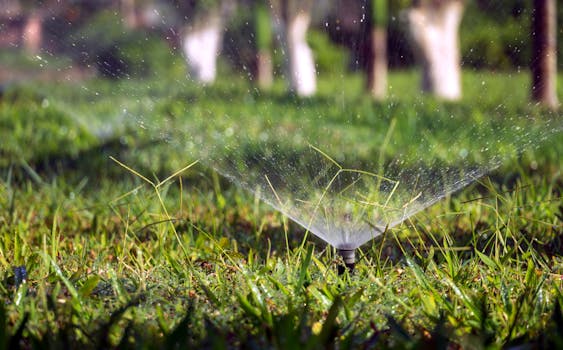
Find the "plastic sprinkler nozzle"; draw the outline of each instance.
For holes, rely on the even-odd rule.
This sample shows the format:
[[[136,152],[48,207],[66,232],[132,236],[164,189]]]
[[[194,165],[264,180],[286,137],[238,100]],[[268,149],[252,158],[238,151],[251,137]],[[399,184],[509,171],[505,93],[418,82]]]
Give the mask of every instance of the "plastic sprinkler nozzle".
[[[344,266],[340,265],[338,267],[338,275],[342,275],[347,269],[350,273],[354,271],[356,259],[355,254],[355,249],[337,249],[337,251],[342,257],[344,262]]]

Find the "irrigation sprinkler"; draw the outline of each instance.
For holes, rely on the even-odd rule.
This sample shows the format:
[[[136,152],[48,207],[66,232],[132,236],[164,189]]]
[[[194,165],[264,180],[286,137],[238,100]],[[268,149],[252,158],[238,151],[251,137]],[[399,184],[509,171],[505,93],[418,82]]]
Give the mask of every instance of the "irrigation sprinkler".
[[[350,272],[353,272],[355,265],[356,260],[355,253],[356,249],[337,249],[338,255],[339,253],[342,257],[344,262],[344,266],[340,265],[338,267],[338,274],[341,275],[347,270]]]

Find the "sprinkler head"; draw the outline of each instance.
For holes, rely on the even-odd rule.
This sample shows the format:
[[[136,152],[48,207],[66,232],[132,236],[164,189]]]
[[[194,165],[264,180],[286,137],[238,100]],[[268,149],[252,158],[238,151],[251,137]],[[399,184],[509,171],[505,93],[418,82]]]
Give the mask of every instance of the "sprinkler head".
[[[340,265],[338,267],[338,274],[341,275],[347,270],[351,273],[354,269],[356,260],[355,255],[355,249],[337,249],[337,251],[342,257],[344,262],[344,266]]]

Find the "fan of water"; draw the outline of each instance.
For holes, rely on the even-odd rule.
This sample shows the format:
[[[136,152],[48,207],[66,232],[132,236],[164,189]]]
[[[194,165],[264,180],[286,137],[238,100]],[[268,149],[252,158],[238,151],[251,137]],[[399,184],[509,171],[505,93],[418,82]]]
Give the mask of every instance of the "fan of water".
[[[58,86],[34,84],[46,99],[103,139],[118,136],[128,124],[184,153],[187,161],[197,159],[258,196],[320,238],[339,249],[351,251],[493,169],[507,160],[561,132],[563,125],[560,112],[548,111],[529,102],[529,79],[520,62],[493,62],[495,56],[476,46],[490,39],[481,39],[466,25],[460,28],[460,37],[473,35],[476,47],[467,49],[471,42],[464,41],[462,86],[443,74],[456,74],[455,44],[453,67],[446,57],[431,58],[437,52],[424,53],[425,48],[413,49],[414,44],[405,37],[409,27],[421,36],[428,30],[445,42],[452,29],[440,35],[438,21],[422,24],[415,21],[425,14],[421,8],[393,5],[385,22],[390,31],[389,62],[402,69],[390,74],[386,98],[376,102],[362,92],[362,67],[367,59],[360,46],[366,44],[365,23],[370,15],[369,1],[357,1],[349,8],[339,2],[319,1],[316,10],[301,8],[292,1],[275,1],[271,12],[273,27],[273,63],[276,81],[289,76],[290,94],[280,81],[269,90],[257,86],[256,73],[250,74],[247,64],[249,43],[258,42],[248,21],[254,11],[245,12],[248,2],[215,1],[208,11],[190,12],[174,1],[152,1],[138,5],[135,29],[126,29],[120,9],[110,4],[89,5],[99,14],[92,17],[72,12],[85,4],[42,11],[61,21],[68,21],[69,33],[64,30],[66,23],[50,23],[54,44],[34,54],[36,74],[68,70],[81,63],[85,72],[99,71],[93,77],[60,81]],[[513,21],[511,38],[530,40],[528,22],[517,18],[531,14],[525,7],[518,16],[498,3],[484,2],[480,5]],[[417,66],[412,62],[412,53],[417,51],[426,65],[443,61],[443,66],[426,68],[423,87],[432,92],[423,94]],[[205,63],[215,59],[213,48],[222,42],[226,45],[218,62],[231,61],[231,66],[219,65],[219,75]],[[305,33],[310,19],[311,23],[313,57],[299,36]],[[166,61],[167,67],[151,66],[146,62],[134,62],[135,57]],[[142,73],[131,77],[126,68],[138,63]],[[313,76],[307,66],[317,57],[329,61],[312,67]],[[173,46],[155,45],[157,32]],[[432,79],[450,83],[432,91]],[[514,52],[497,59],[520,58],[517,46]],[[494,18],[483,15],[481,25],[492,25]],[[132,62],[123,62],[124,52],[134,52]],[[296,22],[289,30],[282,30],[289,18]],[[70,55],[71,63],[60,63],[62,54]],[[191,61],[191,70],[184,69],[184,60]],[[65,18],[74,13],[80,21]],[[297,43],[305,53],[290,46]]]

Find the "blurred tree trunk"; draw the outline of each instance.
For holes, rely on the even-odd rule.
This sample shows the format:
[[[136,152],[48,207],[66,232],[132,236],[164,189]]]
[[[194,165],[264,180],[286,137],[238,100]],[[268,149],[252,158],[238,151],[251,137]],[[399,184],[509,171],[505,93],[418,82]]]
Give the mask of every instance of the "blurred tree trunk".
[[[370,7],[369,44],[369,56],[367,62],[367,88],[374,99],[380,100],[385,98],[387,90],[387,17],[388,13],[387,8],[387,0],[370,0]]]
[[[181,43],[190,74],[190,77],[196,81],[206,84],[214,82],[216,75],[216,64],[220,49],[223,35],[223,21],[221,12],[219,7],[208,10],[206,13],[199,15],[197,20],[184,29],[183,37]]]
[[[423,91],[431,93],[440,98],[448,100],[456,100],[461,98],[461,74],[458,30],[462,18],[464,6],[463,0],[415,0],[412,7],[408,12],[408,20],[411,37],[415,45],[415,52],[422,66],[423,73],[422,82]]]
[[[26,18],[24,27],[23,32],[23,46],[25,50],[28,54],[36,54],[40,51],[42,42],[43,34],[43,17],[39,10],[40,9],[33,9]]]
[[[43,25],[45,18],[54,17],[61,13],[65,9],[70,5],[66,2],[58,0],[45,0],[41,1],[23,0],[19,1],[20,10],[25,16],[25,21],[22,34],[22,45],[26,52],[33,55],[37,54],[41,51],[43,42],[43,34],[44,30]]]
[[[272,48],[272,40],[271,21],[269,11],[266,7],[266,3],[260,0],[254,6],[254,11],[256,50],[256,67],[255,77],[260,88],[270,88],[273,82],[273,64],[271,52]]]
[[[135,0],[120,0],[120,7],[121,11],[126,27],[132,29],[136,28],[140,26],[140,20],[136,2]]]
[[[556,0],[533,0],[532,23],[532,54],[531,63],[532,85],[532,99],[550,108],[555,109],[558,107],[558,103],[556,90],[557,78],[557,23]]]
[[[284,56],[289,83],[290,90],[300,96],[312,96],[316,91],[316,71],[312,51],[308,45],[306,39],[306,34],[311,20],[312,0],[271,0],[272,9],[279,19],[280,31],[280,37],[284,51]]]

